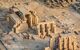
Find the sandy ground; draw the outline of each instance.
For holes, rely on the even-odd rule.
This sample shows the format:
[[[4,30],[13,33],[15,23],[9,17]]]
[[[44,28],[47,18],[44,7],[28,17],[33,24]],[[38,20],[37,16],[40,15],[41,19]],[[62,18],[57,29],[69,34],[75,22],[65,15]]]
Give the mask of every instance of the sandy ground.
[[[62,23],[60,24],[61,27],[62,25],[67,25],[67,28],[69,28],[69,31],[73,32],[73,31],[80,31],[80,22],[79,21],[80,21],[80,14],[75,11],[70,6],[69,8],[55,8],[56,9],[49,8],[37,2],[34,2],[34,1],[33,2],[29,2],[29,5],[26,6],[25,4],[22,3],[22,2],[20,6],[18,5],[15,6],[18,7],[23,13],[28,13],[29,10],[34,11],[36,15],[40,18],[40,21],[43,18],[43,19],[46,19],[44,18],[45,16],[53,16],[57,18],[57,20],[59,20]],[[33,40],[24,40],[24,41],[20,41],[18,43],[13,43],[15,47],[15,45],[17,46],[18,45],[29,47],[31,50],[42,50],[42,48],[47,46],[46,44],[48,41],[45,40],[42,40],[42,41],[41,40],[33,41]],[[57,31],[57,33],[61,33],[64,29],[63,30],[60,30],[61,28],[59,28],[59,31]],[[8,4],[6,3],[7,4],[6,7],[8,8],[8,7],[10,7],[11,5],[10,5],[12,3]],[[80,39],[80,37],[79,37],[80,35],[77,36],[78,40]],[[52,19],[53,21],[55,21],[55,19],[54,20]],[[40,48],[37,48],[37,47],[40,47]],[[14,3],[12,5],[14,5]],[[80,42],[79,40],[78,42]],[[51,19],[48,19],[51,20]],[[0,21],[1,24],[1,21]],[[2,29],[5,30],[5,29]],[[1,25],[1,26],[3,26]],[[7,27],[5,26],[5,27]],[[16,45],[16,44],[18,44]],[[22,4],[23,4],[23,5]],[[57,23],[57,22],[56,22]],[[3,27],[4,28],[4,27]],[[8,30],[8,29],[7,30]],[[72,33],[73,34],[73,33]],[[80,44],[80,43],[79,43]],[[18,49],[17,50],[18,50]]]

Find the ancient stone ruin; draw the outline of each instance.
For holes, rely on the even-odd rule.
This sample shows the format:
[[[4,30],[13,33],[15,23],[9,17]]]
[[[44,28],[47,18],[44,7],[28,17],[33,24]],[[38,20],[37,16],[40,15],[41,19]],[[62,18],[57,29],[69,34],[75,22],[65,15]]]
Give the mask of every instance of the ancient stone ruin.
[[[80,50],[80,43],[79,39],[80,40],[79,36],[80,30],[80,16],[79,12],[80,14],[79,8],[80,10],[80,4],[79,6],[80,2],[77,0],[0,0],[0,50]],[[75,12],[76,11],[78,12]]]

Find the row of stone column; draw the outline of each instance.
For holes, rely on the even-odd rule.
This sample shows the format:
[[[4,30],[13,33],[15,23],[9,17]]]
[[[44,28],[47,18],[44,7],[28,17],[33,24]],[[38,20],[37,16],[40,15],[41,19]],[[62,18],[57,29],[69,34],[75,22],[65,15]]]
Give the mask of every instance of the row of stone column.
[[[27,14],[29,15],[25,15],[25,16],[27,19],[28,26],[31,27],[38,24],[38,17],[31,14]]]
[[[54,30],[54,23],[47,23],[43,22],[45,23],[39,23],[37,26],[37,32],[40,38],[41,37],[46,37],[44,36],[49,35],[55,33]]]
[[[50,44],[49,48],[52,50],[58,50],[56,49],[61,50],[77,50],[78,49],[77,46],[78,46],[76,36],[73,35],[69,36],[71,35],[66,36],[62,35],[60,38],[58,35],[55,35],[54,37],[50,39]]]
[[[70,37],[65,37],[59,38],[59,50],[77,50],[77,40],[72,36],[68,36]]]

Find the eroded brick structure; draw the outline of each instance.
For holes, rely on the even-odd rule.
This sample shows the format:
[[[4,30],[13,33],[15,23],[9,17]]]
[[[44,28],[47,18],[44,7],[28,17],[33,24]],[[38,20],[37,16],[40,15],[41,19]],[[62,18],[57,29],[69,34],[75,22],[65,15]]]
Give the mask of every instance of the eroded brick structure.
[[[38,22],[38,17],[34,15],[33,11],[29,11],[27,14],[23,14],[18,8],[13,6],[13,7],[10,8],[11,15],[10,13],[6,18],[10,25],[10,29],[11,27],[12,29],[15,33],[19,33],[24,32],[28,29],[26,28],[32,28],[33,26],[37,26]],[[23,26],[24,26],[24,27],[23,28]],[[23,30],[23,31],[22,32],[22,30]]]
[[[10,26],[10,27],[12,30],[13,31],[16,33],[25,32],[26,31],[28,27],[27,22],[28,21],[23,19],[25,18],[26,20],[27,18],[26,19],[22,12],[15,7],[11,7],[13,8],[10,8],[11,15],[10,13],[6,18],[6,19],[8,22]],[[24,27],[23,28],[23,26],[24,26]]]
[[[28,28],[26,21],[23,21],[16,14],[10,14],[10,16],[7,17],[7,20],[9,23],[11,25],[9,26],[15,33],[23,32],[26,31],[27,28]],[[26,27],[25,29],[24,27]],[[23,27],[23,26],[25,26]],[[20,28],[21,28],[21,29]],[[24,29],[23,29],[24,28]]]

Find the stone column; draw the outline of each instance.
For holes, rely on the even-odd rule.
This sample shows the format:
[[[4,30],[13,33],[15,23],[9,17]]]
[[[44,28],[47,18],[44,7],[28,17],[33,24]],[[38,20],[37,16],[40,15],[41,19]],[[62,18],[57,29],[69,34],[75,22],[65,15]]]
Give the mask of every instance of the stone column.
[[[53,50],[53,49],[55,42],[55,38],[51,38],[50,41],[50,46],[51,50]]]
[[[32,15],[32,25],[35,25],[35,16]]]
[[[48,22],[47,27],[47,32],[49,36],[51,34],[50,29],[50,24]]]
[[[37,33],[39,37],[41,36],[40,27],[40,25],[37,25]]]
[[[46,35],[49,35],[47,33],[47,29],[46,24],[44,24],[45,32]]]
[[[54,29],[53,27],[54,33],[55,35],[57,33],[56,24],[53,25]]]
[[[30,16],[29,18],[30,22],[29,20],[30,24],[30,26],[31,28],[33,24],[32,21],[32,16]]]
[[[74,46],[74,50],[77,50],[77,42],[75,40],[73,46]]]
[[[63,43],[63,38],[59,38],[59,50],[62,50],[63,49],[63,45],[62,47]]]
[[[73,36],[73,44],[74,42],[73,46],[74,48],[73,47],[74,50],[78,50],[77,47],[77,41],[76,36]]]
[[[42,24],[43,33],[43,37],[44,39],[46,35],[45,28],[45,24]]]
[[[67,45],[68,47],[67,43],[68,45],[68,41],[67,37],[64,37],[64,50],[68,50],[68,49]]]
[[[37,25],[39,20],[38,17],[39,16],[34,17],[36,18],[35,21],[35,25]]]
[[[72,46],[73,40],[71,36],[69,36],[69,37],[69,50],[73,50],[73,44]]]
[[[51,25],[51,30],[50,30],[53,34],[54,32],[54,28],[53,23],[49,24]]]
[[[32,27],[32,16],[30,15],[31,16],[27,15],[26,16],[29,28],[30,27]]]
[[[40,34],[41,38],[43,38],[43,28],[41,23],[40,26],[40,32],[41,36]]]

